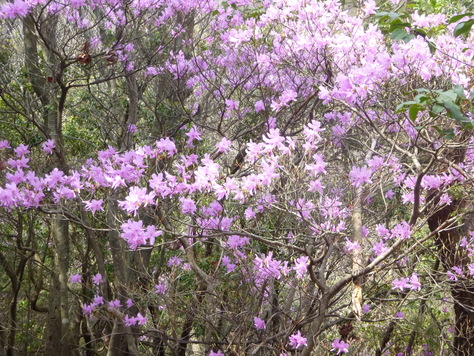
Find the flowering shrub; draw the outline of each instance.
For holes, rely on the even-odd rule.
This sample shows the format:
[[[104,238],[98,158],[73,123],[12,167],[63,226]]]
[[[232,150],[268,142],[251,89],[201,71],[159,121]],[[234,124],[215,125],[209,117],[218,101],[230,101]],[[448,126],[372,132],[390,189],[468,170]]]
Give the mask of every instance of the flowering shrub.
[[[5,226],[6,246],[17,249],[21,268],[32,276],[51,272],[50,286],[36,284],[26,294],[33,310],[45,288],[51,298],[57,290],[58,303],[51,300],[47,313],[64,323],[39,326],[49,336],[45,352],[67,354],[79,348],[83,353],[106,351],[119,354],[184,354],[191,349],[206,355],[312,353],[396,353],[395,340],[406,345],[408,351],[428,349],[415,326],[410,337],[397,334],[397,325],[443,303],[449,287],[456,314],[453,350],[469,352],[472,328],[468,287],[473,275],[471,226],[467,222],[473,166],[471,101],[473,41],[470,33],[455,37],[450,34],[471,19],[462,17],[451,23],[440,14],[411,14],[411,23],[402,21],[401,13],[383,12],[405,6],[396,0],[384,5],[367,0],[357,12],[346,11],[338,1],[174,1],[168,5],[160,1],[29,1],[18,0],[0,6],[0,17],[13,26],[23,22],[25,46],[33,50],[41,43],[48,55],[15,54],[24,61],[30,88],[22,95],[34,98],[31,108],[21,106],[15,84],[0,88],[1,104],[35,123],[44,138],[44,143],[0,141],[0,205],[3,217],[16,227]],[[80,96],[88,96],[106,117],[95,131],[115,139],[115,149],[106,138],[92,157],[72,156],[64,128],[79,117]],[[2,267],[7,271],[16,305],[18,297],[16,273],[2,253]],[[422,28],[442,25],[444,29],[430,36]],[[67,29],[65,37],[50,37],[58,28]],[[122,89],[126,104],[115,103],[115,98]],[[386,328],[383,335],[364,331],[369,328]],[[9,336],[17,333],[14,312]],[[447,325],[435,320],[439,336]],[[36,121],[38,111],[44,115],[44,126]],[[38,83],[42,69],[47,75]],[[94,119],[103,120],[89,108]]]

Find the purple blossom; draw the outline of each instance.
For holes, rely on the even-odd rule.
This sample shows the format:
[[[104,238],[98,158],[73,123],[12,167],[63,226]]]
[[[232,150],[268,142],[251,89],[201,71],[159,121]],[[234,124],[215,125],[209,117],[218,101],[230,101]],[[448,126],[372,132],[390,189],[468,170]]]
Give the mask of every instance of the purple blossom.
[[[182,259],[176,256],[172,256],[168,261],[167,265],[170,267],[174,266],[178,266],[182,264]]]
[[[48,154],[52,154],[55,147],[55,145],[54,140],[50,139],[46,141],[45,141],[42,146],[44,152]]]
[[[416,273],[413,273],[410,278],[405,277],[405,278],[393,280],[392,285],[393,283],[393,289],[399,289],[402,291],[405,289],[417,290],[421,290],[421,284]]]
[[[166,294],[167,288],[166,284],[162,283],[158,283],[160,284],[155,285],[155,293],[162,295]]]
[[[365,183],[371,184],[372,182],[370,178],[371,178],[372,172],[367,166],[362,166],[364,167],[353,167],[349,174],[349,178],[351,182],[352,185],[357,188],[361,186]]]
[[[20,144],[16,149],[15,147],[14,151],[18,157],[21,157],[30,153],[28,146],[23,144]]]
[[[124,322],[125,326],[131,326],[135,325],[137,320],[136,319],[135,317],[132,317],[127,314],[124,318]]]
[[[332,347],[331,351],[337,351],[337,355],[339,355],[342,353],[347,353],[350,351],[348,350],[349,344],[338,338],[334,340],[332,344],[333,348]]]
[[[258,317],[254,317],[254,325],[257,330],[262,330],[266,329],[266,326],[265,321]]]
[[[146,76],[155,76],[159,74],[158,70],[154,67],[150,66],[151,67],[147,67],[145,73]]]
[[[82,279],[80,274],[70,274],[70,282],[74,284],[75,283],[81,283]]]
[[[361,247],[359,243],[357,241],[355,242],[350,241],[346,236],[346,244],[344,248],[344,252],[348,254],[349,254],[355,251],[360,251]]]
[[[132,133],[137,132],[138,130],[136,125],[134,124],[129,124],[127,127],[127,132]]]
[[[404,221],[392,228],[391,232],[391,236],[394,237],[404,240],[410,237],[411,233],[411,226],[406,222]]]
[[[95,285],[100,285],[98,284],[102,283],[103,279],[101,274],[99,273],[95,275],[94,275],[92,279],[92,280]]]
[[[400,289],[402,292],[405,288],[409,288],[409,278],[404,278],[400,279],[396,279],[392,281],[393,287],[393,289]]]
[[[88,305],[87,304],[83,305],[82,310],[83,315],[87,315],[85,316],[91,315],[95,308],[95,305],[92,303]]]
[[[118,308],[122,306],[120,300],[116,299],[115,300],[109,301],[108,305],[108,309],[112,310]]]
[[[216,148],[218,149],[218,152],[226,153],[230,148],[233,142],[224,137],[220,142],[216,144]]]
[[[28,3],[21,0],[16,0],[12,3],[8,2],[0,6],[0,18],[10,18],[23,17],[27,15],[29,11],[29,7]]]
[[[131,249],[136,250],[139,245],[143,245],[147,243],[147,240],[150,245],[153,245],[155,241],[155,238],[161,235],[163,231],[157,231],[154,225],[150,225],[145,227],[144,228],[142,220],[134,221],[130,219],[121,225],[122,230],[121,237],[128,242]]]
[[[256,102],[254,106],[255,110],[256,113],[261,112],[259,111],[265,110],[265,106],[262,100],[260,100]]]
[[[135,318],[137,324],[140,325],[145,325],[147,321],[146,317],[142,316],[139,312]]]
[[[96,200],[97,199],[93,199],[90,201],[85,201],[84,199],[83,203],[85,204],[85,210],[88,210],[92,212],[92,214],[95,214],[95,212],[100,211],[98,210],[103,211],[104,209],[102,205],[103,201],[102,199]]]
[[[404,313],[400,311],[395,314],[395,318],[402,319],[406,318],[405,317]]]
[[[9,148],[11,148],[9,143],[8,140],[0,140],[0,149]]]
[[[289,337],[290,344],[290,347],[297,349],[304,346],[307,346],[307,338],[306,338],[302,336],[300,331],[297,332]]]
[[[193,145],[193,141],[198,140],[202,140],[201,134],[202,132],[194,126],[190,128],[190,131],[184,134],[187,136],[188,136],[187,145],[189,147],[194,147]]]
[[[182,214],[193,214],[195,213],[197,209],[194,201],[190,198],[181,197],[179,199],[181,203],[181,210]]]
[[[104,300],[102,296],[94,296],[93,303],[95,306],[99,306],[103,304],[104,304]]]
[[[303,279],[307,272],[307,269],[309,257],[307,256],[302,256],[295,260],[295,266],[293,269],[295,270],[297,278],[299,279]]]
[[[236,266],[236,264],[232,263],[229,257],[227,256],[223,256],[221,260],[222,265],[227,268],[227,273],[233,272],[235,270]]]
[[[392,189],[390,189],[385,193],[385,197],[391,200],[395,195],[395,194]]]
[[[220,350],[216,351],[218,352],[210,351],[210,352],[209,356],[225,356],[223,352]]]

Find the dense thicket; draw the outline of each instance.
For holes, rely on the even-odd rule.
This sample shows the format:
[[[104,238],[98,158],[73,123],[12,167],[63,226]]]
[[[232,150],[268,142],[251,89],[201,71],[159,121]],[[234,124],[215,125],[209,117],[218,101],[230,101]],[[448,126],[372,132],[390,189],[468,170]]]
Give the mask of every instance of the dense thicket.
[[[1,282],[0,355],[334,355],[472,355],[474,351],[474,237],[472,184],[474,171],[473,100],[474,15],[470,3],[433,1],[367,1],[360,4],[332,0],[224,1],[17,0],[0,4],[0,252]]]

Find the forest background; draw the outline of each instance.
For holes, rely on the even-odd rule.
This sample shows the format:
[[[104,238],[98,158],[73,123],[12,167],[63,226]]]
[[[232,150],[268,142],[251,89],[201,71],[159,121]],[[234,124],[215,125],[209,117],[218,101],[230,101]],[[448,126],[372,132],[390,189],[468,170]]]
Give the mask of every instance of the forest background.
[[[356,1],[278,0],[172,0],[14,0],[0,5],[0,355],[215,355],[474,355],[474,223],[473,219],[474,129],[473,105],[474,7],[471,1],[424,0]]]

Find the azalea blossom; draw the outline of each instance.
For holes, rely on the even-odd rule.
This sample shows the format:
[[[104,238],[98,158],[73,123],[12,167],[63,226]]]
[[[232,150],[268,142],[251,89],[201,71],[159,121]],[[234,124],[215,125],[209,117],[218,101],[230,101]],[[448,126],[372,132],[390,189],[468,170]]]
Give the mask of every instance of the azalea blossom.
[[[297,331],[297,332],[289,337],[290,344],[290,347],[297,349],[307,345],[307,340],[306,338],[302,336],[300,331]]]
[[[331,351],[337,351],[337,355],[339,355],[342,353],[348,353],[349,351],[349,344],[338,338],[334,340],[332,344],[333,348],[332,347]]]

